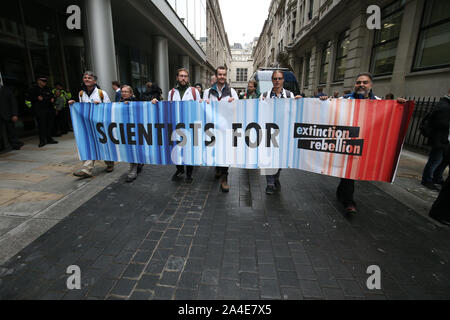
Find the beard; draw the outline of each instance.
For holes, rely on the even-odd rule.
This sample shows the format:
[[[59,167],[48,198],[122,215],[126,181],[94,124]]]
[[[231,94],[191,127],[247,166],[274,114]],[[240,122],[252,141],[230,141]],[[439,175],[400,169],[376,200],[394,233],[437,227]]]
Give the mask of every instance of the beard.
[[[359,87],[357,88],[356,89],[356,93],[360,95],[368,95],[370,91],[369,89],[366,89]]]

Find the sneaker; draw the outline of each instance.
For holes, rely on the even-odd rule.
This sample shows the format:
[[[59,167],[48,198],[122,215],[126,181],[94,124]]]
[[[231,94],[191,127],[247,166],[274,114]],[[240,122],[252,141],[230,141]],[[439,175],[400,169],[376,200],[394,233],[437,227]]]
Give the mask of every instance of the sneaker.
[[[53,140],[55,139],[50,139],[46,142],[49,144],[57,144],[60,142]]]
[[[107,165],[106,169],[105,170],[106,173],[111,173],[113,172],[115,167],[113,166],[115,165],[109,166]]]
[[[221,191],[224,193],[228,193],[230,190],[230,186],[229,188],[227,176],[224,177],[222,177],[221,186]]]
[[[88,174],[85,172],[81,170],[79,171],[78,171],[72,174],[76,177],[84,179],[90,178],[94,177],[92,175]]]
[[[136,180],[137,178],[137,173],[133,172],[129,173],[126,179],[126,182],[129,183],[130,183]]]
[[[271,185],[268,185],[266,189],[266,194],[269,195],[273,195],[275,192],[275,186]]]
[[[349,205],[345,207],[345,213],[349,215],[353,215],[357,214],[357,210],[355,205],[351,204],[353,205]]]
[[[437,180],[435,180],[434,183],[435,185],[439,185],[443,186],[445,184],[445,180],[441,179]]]
[[[179,181],[184,174],[185,173],[184,169],[180,170],[177,170],[175,174],[172,177],[172,181]]]
[[[433,183],[422,182],[422,186],[423,186],[430,190],[440,192],[440,189]]]

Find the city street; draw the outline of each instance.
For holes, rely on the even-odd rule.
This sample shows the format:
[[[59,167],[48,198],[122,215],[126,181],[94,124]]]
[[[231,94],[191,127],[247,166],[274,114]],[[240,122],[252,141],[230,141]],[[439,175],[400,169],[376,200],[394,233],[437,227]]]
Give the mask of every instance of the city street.
[[[140,300],[157,299],[196,300],[235,299],[248,300],[271,299],[295,300],[324,299],[450,299],[450,229],[439,225],[424,216],[435,195],[425,193],[414,173],[414,157],[405,153],[399,171],[399,181],[394,185],[358,182],[356,194],[359,212],[354,218],[343,214],[335,195],[338,179],[292,170],[284,170],[281,176],[282,192],[273,196],[265,195],[266,180],[258,171],[230,169],[230,194],[221,193],[212,168],[195,168],[193,185],[183,182],[171,182],[174,167],[148,166],[133,184],[125,184],[127,164],[120,164],[111,176],[103,172],[104,165],[98,165],[95,179],[80,181],[70,175],[79,165],[73,136],[66,136],[59,145],[36,149],[36,139],[28,139],[23,151],[0,154],[0,247],[0,299],[102,299]],[[74,265],[80,267],[82,288],[78,290],[68,290],[66,269]],[[368,277],[367,268],[374,265],[381,267],[381,290],[369,290],[366,284]]]

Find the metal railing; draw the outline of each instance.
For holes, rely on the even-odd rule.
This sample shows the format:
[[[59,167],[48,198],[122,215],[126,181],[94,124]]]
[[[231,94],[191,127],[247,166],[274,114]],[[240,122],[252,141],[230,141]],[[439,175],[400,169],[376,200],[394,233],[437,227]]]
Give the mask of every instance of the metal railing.
[[[411,97],[406,100],[415,101],[415,108],[411,122],[408,131],[405,142],[405,147],[414,151],[417,151],[422,153],[426,153],[430,151],[430,147],[428,145],[428,139],[423,136],[420,131],[420,124],[427,114],[433,110],[440,100],[439,98],[421,98]]]

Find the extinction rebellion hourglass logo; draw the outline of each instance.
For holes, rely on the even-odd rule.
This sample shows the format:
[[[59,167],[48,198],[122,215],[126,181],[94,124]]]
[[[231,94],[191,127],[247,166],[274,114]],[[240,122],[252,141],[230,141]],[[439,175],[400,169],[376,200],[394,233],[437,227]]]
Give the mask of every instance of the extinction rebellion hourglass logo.
[[[295,124],[295,131],[294,138],[299,139],[298,144],[299,149],[330,153],[357,156],[362,156],[363,153],[364,139],[358,139],[360,134],[360,127],[337,126],[297,123],[299,124]]]

